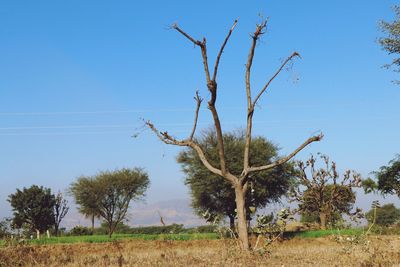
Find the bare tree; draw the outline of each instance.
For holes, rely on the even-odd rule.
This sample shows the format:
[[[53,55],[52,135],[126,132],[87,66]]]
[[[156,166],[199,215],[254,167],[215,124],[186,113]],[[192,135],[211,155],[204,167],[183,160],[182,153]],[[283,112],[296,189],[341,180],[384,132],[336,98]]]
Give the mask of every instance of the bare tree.
[[[161,132],[150,121],[146,121],[146,125],[157,135],[160,140],[167,144],[190,147],[196,151],[205,167],[213,173],[223,177],[231,183],[235,191],[238,221],[238,232],[243,250],[249,250],[250,248],[246,219],[245,196],[248,189],[248,181],[250,173],[271,169],[288,161],[310,143],[321,140],[323,136],[321,135],[311,137],[290,154],[288,156],[278,159],[274,162],[266,165],[258,166],[251,166],[249,158],[252,132],[252,127],[254,111],[258,101],[267,90],[272,82],[290,61],[296,57],[301,56],[296,52],[289,56],[281,65],[275,73],[258,93],[255,98],[252,98],[251,87],[251,71],[256,45],[260,38],[265,32],[267,21],[263,20],[261,23],[256,25],[256,29],[252,36],[252,42],[248,56],[245,75],[246,79],[247,111],[246,143],[245,144],[243,169],[240,176],[236,176],[229,172],[229,168],[226,164],[225,150],[223,139],[223,132],[216,106],[217,94],[217,74],[220,61],[222,55],[225,47],[231,35],[237,24],[237,20],[235,20],[221,46],[216,58],[212,74],[210,70],[207,52],[207,46],[206,37],[198,41],[184,31],[176,24],[171,27],[181,34],[196,46],[200,47],[207,87],[210,93],[210,98],[208,102],[208,108],[211,112],[213,118],[217,139],[217,145],[219,160],[219,166],[214,166],[208,161],[202,148],[196,141],[194,137],[196,130],[200,107],[203,100],[197,92],[194,98],[196,102],[196,106],[194,122],[192,130],[188,138],[183,140],[178,140],[167,132]]]
[[[68,202],[63,196],[61,192],[58,192],[56,196],[55,195],[54,212],[54,221],[55,235],[58,236],[59,231],[59,227],[61,222],[66,215],[69,210],[68,203]]]

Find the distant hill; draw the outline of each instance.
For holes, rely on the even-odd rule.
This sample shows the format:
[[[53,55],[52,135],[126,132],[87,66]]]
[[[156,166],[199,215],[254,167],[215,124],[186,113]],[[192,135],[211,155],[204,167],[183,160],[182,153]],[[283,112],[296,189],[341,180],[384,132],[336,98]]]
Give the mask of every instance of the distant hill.
[[[198,217],[190,206],[190,200],[186,199],[175,199],[147,204],[145,203],[134,203],[133,208],[128,213],[128,220],[127,224],[133,226],[140,226],[161,225],[159,213],[160,213],[164,221],[167,225],[175,223],[178,224],[182,224],[186,227],[196,226],[205,224],[204,220]],[[72,205],[69,212],[63,221],[62,226],[69,229],[77,225],[90,226],[91,224],[90,220],[86,218],[78,212],[75,206]],[[96,225],[98,226],[100,222],[96,219]]]

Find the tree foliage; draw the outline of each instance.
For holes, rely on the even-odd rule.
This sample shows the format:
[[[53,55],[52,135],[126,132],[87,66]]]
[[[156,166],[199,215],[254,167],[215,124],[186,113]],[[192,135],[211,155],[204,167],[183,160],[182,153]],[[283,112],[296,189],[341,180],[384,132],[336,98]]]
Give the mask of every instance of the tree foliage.
[[[23,190],[17,189],[16,193],[9,195],[8,201],[10,202],[13,212],[13,225],[17,228],[21,228],[25,225],[32,231],[36,231],[43,232],[51,228],[54,224],[54,212],[55,196],[51,192],[49,188],[40,187],[36,185],[33,185],[29,188],[23,188]]]
[[[397,157],[389,162],[388,166],[382,166],[379,171],[375,172],[375,176],[376,176],[378,182],[377,185],[377,189],[380,191],[384,194],[396,194],[399,198],[400,196],[400,155],[397,156]]]
[[[192,206],[201,217],[207,211],[214,216],[219,215],[230,217],[231,227],[236,216],[235,193],[230,182],[222,177],[211,172],[203,165],[197,153],[191,149],[186,149],[180,153],[177,159],[186,175],[185,180],[185,184],[189,186],[191,193]],[[273,169],[252,174],[249,180],[251,189],[246,193],[246,206],[248,218],[249,219],[255,208],[264,208],[266,204],[279,201],[280,197],[288,191],[291,179],[294,175],[294,169],[290,163],[285,163]],[[223,135],[225,147],[226,162],[230,172],[235,175],[240,175],[243,165],[243,155],[245,144],[245,133],[241,131],[226,133]],[[250,164],[254,166],[272,162],[278,157],[278,147],[262,137],[256,137],[252,139],[250,147]],[[202,137],[196,140],[203,149],[206,156],[215,167],[219,165],[216,131],[208,130],[203,133]]]
[[[376,225],[384,226],[388,226],[392,225],[397,222],[400,218],[400,209],[396,208],[394,204],[390,203],[377,208],[376,207],[376,211],[373,209],[369,211],[365,214],[367,219],[370,223],[374,221]]]
[[[79,212],[88,218],[91,218],[92,227],[91,228],[93,233],[94,227],[94,221],[95,217],[99,218],[100,216],[98,212],[97,204],[97,196],[95,184],[90,177],[86,177],[82,176],[77,179],[74,183],[72,183],[69,190],[72,196],[73,196],[78,207]]]
[[[400,54],[400,7],[395,5],[393,9],[397,18],[391,22],[382,21],[380,25],[381,29],[387,35],[379,39],[379,42],[384,50],[391,54],[397,55]],[[400,66],[400,57],[395,57],[391,63],[386,66]],[[397,67],[396,72],[400,71]]]
[[[324,155],[319,155],[324,163],[323,167],[316,167],[316,159],[312,156],[305,162],[299,161],[297,165],[299,174],[298,187],[293,189],[292,194],[292,200],[299,202],[298,211],[309,216],[318,214],[321,228],[326,228],[327,222],[334,220],[337,215],[343,214],[360,216],[360,210],[357,208],[355,212],[351,212],[353,208],[356,198],[355,193],[352,188],[361,186],[361,176],[354,171],[346,170],[341,180],[337,171],[335,162],[331,162],[328,157]]]
[[[91,177],[80,177],[71,186],[70,190],[74,197],[76,202],[80,207],[80,211],[87,214],[89,212],[104,219],[108,226],[108,233],[110,237],[119,223],[124,220],[131,201],[136,200],[144,196],[146,190],[150,183],[147,173],[138,168],[132,169],[127,169],[123,169],[114,171],[103,171]]]

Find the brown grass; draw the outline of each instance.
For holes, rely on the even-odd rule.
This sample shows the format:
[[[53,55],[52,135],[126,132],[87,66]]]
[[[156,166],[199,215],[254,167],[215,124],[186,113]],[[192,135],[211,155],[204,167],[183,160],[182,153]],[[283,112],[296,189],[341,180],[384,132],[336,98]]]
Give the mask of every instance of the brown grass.
[[[262,253],[240,253],[232,240],[163,241],[128,241],[109,243],[88,244],[88,243],[75,244],[9,247],[0,249],[0,266],[132,266],[275,266],[400,266],[400,236],[386,236],[384,237],[370,237],[368,241],[356,244],[346,240],[338,242],[330,238],[304,239],[293,239],[277,243],[267,249],[270,251]]]

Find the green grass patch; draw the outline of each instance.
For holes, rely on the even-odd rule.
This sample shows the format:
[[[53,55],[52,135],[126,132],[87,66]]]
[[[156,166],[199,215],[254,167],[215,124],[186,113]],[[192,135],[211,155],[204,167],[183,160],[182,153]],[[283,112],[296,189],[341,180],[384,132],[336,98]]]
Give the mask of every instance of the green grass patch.
[[[55,237],[38,239],[27,240],[28,244],[40,245],[47,244],[60,244],[83,243],[97,243],[110,242],[118,240],[183,240],[190,240],[213,239],[217,239],[218,235],[215,233],[199,233],[189,234],[184,233],[180,234],[115,234],[110,238],[106,235],[98,235],[76,236],[71,236]],[[0,240],[0,246],[3,246],[7,243],[3,240]]]
[[[333,235],[361,235],[365,230],[361,228],[353,228],[351,229],[344,229],[340,230],[336,229],[320,230],[307,231],[294,233],[295,238],[296,237],[305,238],[315,238],[328,236]]]

